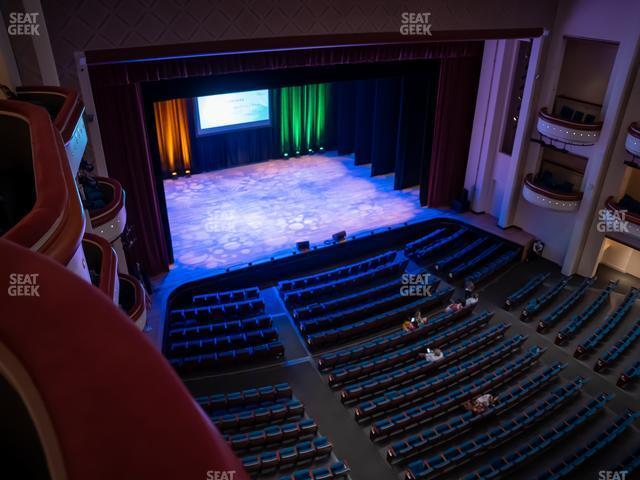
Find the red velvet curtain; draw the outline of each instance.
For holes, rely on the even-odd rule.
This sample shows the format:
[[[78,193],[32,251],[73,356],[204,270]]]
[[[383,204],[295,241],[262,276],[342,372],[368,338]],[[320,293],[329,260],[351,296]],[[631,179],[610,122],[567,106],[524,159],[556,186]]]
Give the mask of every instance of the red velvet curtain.
[[[255,71],[276,70],[303,67],[316,67],[346,64],[360,64],[428,59],[453,59],[471,57],[479,61],[482,50],[482,42],[437,42],[407,43],[410,39],[404,37],[397,43],[348,46],[333,45],[299,50],[284,49],[269,51],[251,52],[229,45],[228,51],[237,53],[226,54],[219,52],[204,54],[198,56],[127,61],[122,51],[108,52],[87,52],[86,56],[109,175],[120,181],[126,190],[129,222],[134,228],[137,241],[129,255],[128,262],[140,262],[146,271],[153,275],[167,271],[171,256],[165,233],[168,229],[162,211],[157,189],[144,120],[145,116],[140,90],[140,82]],[[269,42],[255,41],[252,45],[268,46]],[[447,127],[453,126],[455,117],[448,117]],[[451,76],[464,83],[453,70]],[[441,75],[440,86],[449,78]],[[140,55],[139,51],[132,51],[132,55]],[[455,87],[447,93],[452,96]],[[445,73],[454,67],[448,66]],[[475,104],[475,95],[470,108]],[[463,93],[464,98],[470,97]]]
[[[423,178],[420,195],[421,203],[431,207],[450,206],[453,200],[461,194],[464,184],[472,128],[481,63],[481,56],[471,56],[463,58],[446,58],[441,61],[437,96],[431,160],[428,177]]]

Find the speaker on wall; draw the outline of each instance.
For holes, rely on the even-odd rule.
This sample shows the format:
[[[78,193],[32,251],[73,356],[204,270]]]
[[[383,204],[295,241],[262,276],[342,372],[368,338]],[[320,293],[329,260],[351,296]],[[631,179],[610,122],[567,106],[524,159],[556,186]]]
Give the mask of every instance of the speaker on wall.
[[[332,235],[332,238],[334,242],[341,242],[345,240],[346,238],[346,231],[343,230]]]
[[[302,251],[306,251],[310,249],[310,243],[307,239],[306,241],[301,241],[296,243],[296,246],[297,250]]]

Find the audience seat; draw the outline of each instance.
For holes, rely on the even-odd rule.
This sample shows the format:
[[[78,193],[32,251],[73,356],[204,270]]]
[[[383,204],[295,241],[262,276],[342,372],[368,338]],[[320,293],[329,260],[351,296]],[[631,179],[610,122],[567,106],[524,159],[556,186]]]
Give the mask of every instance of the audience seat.
[[[562,279],[539,297],[533,299],[525,305],[521,313],[520,318],[521,320],[526,321],[530,320],[537,312],[541,310],[560,294],[568,284],[570,279],[568,276]]]
[[[520,303],[530,295],[543,284],[546,279],[550,276],[550,273],[542,273],[536,275],[530,279],[521,287],[506,297],[504,306],[505,310],[510,310],[514,306]]]

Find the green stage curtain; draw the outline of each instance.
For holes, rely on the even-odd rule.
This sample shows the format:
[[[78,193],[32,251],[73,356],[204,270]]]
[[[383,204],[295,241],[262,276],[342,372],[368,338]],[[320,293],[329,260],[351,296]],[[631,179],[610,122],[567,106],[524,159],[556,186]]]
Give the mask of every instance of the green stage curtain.
[[[330,90],[330,84],[314,84],[302,86],[288,87],[280,89],[280,110],[279,114],[280,152],[282,156],[292,156],[325,149],[327,140],[327,121]]]

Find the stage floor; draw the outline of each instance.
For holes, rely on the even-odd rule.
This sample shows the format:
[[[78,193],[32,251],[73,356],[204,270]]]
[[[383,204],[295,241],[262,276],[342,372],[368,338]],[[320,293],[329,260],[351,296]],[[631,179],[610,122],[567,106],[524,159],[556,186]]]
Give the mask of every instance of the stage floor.
[[[205,270],[209,271],[280,255],[290,254],[297,241],[309,240],[312,244],[321,244],[331,239],[332,234],[344,229],[350,235],[412,221],[420,221],[434,216],[434,210],[419,207],[419,187],[397,191],[393,189],[393,174],[371,177],[369,165],[355,166],[353,158],[327,153],[282,160],[276,160],[169,180],[164,183],[175,262],[174,267],[184,271]]]

